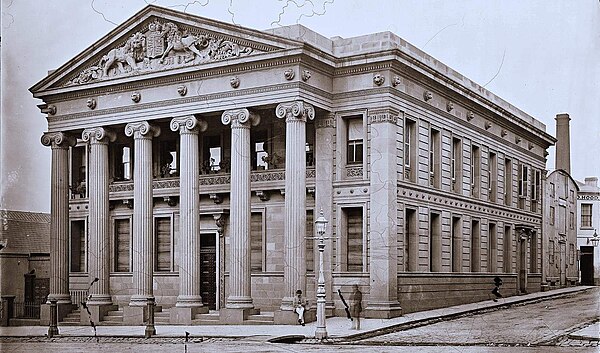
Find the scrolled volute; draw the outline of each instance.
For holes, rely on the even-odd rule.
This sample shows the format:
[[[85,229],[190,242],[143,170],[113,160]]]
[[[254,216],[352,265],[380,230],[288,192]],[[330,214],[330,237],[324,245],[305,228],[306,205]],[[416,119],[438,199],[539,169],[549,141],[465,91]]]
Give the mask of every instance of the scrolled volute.
[[[150,124],[146,121],[142,121],[140,122],[136,122],[128,123],[125,128],[125,135],[129,137],[134,136],[134,138],[151,137],[156,137],[160,135],[160,128],[156,126]]]
[[[281,119],[284,118],[288,121],[291,120],[300,120],[307,121],[307,119],[314,120],[315,115],[315,111],[313,106],[309,104],[302,101],[293,101],[295,102],[280,103],[276,108],[276,116]]]
[[[88,142],[114,142],[116,138],[116,134],[111,130],[101,127],[96,127],[94,128],[88,128],[83,131],[82,136],[83,141]]]
[[[227,125],[231,123],[233,127],[241,126],[249,121],[252,126],[257,126],[260,122],[260,116],[257,114],[245,108],[239,109],[227,110],[223,112],[221,120],[224,125]]]
[[[62,132],[45,132],[41,137],[41,141],[42,145],[47,146],[54,146],[67,147],[76,145],[76,139],[69,135]]]
[[[206,131],[208,126],[207,122],[202,119],[199,119],[192,115],[189,116],[173,118],[170,123],[170,129],[173,131],[180,131],[180,133],[186,133],[202,131]]]

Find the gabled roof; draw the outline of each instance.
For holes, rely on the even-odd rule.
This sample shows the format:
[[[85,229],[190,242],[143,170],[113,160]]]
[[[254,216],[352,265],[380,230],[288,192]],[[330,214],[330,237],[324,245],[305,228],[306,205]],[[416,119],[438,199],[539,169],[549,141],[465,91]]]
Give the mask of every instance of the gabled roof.
[[[46,253],[50,253],[50,214],[18,211],[0,210],[0,217],[1,221],[0,232],[0,242],[6,242],[6,248],[2,249],[1,254],[17,254]]]
[[[71,87],[87,87],[96,83],[180,68],[227,60],[235,60],[243,57],[275,51],[302,47],[304,43],[279,36],[153,5],[149,5],[144,8],[79,54],[30,88],[35,97],[41,97],[45,91]]]

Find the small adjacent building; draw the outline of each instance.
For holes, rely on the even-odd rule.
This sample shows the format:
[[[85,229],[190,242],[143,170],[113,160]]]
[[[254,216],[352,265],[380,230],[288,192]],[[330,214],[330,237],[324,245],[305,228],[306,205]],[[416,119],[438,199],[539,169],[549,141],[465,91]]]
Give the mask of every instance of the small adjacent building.
[[[580,282],[584,285],[600,285],[600,248],[599,244],[600,240],[600,187],[598,187],[598,177],[586,177],[583,183],[578,182],[580,190],[577,199],[577,211],[580,216],[577,219],[577,246],[579,250],[580,270]]]
[[[2,299],[2,312],[0,322],[6,326],[9,322],[9,318],[14,325],[16,319],[40,319],[40,304],[45,302],[49,293],[50,269],[50,214],[5,210],[0,210],[0,242],[3,246],[0,250],[0,295]]]
[[[49,294],[64,307],[71,306],[73,293],[86,291],[87,305],[96,321],[121,314],[125,323],[142,323],[144,306],[155,300],[171,323],[197,323],[208,319],[240,324],[257,319],[280,323],[296,323],[292,302],[298,288],[314,305],[319,259],[314,240],[314,221],[321,211],[329,222],[323,266],[329,313],[344,315],[337,289],[348,295],[355,283],[362,289],[366,317],[387,318],[414,311],[489,299],[494,277],[503,277],[503,295],[540,291],[542,276],[543,175],[546,151],[556,140],[546,132],[545,125],[392,33],[384,32],[349,38],[326,38],[300,25],[258,31],[150,5],[30,88],[49,123],[41,143],[52,148],[52,275]]]

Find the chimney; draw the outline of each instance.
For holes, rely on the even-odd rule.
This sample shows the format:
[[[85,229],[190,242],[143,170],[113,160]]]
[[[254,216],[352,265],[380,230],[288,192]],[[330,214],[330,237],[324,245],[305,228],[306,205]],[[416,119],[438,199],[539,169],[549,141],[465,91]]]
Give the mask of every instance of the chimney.
[[[561,169],[565,171],[570,174],[570,136],[569,127],[570,117],[566,112],[562,114],[557,114],[555,119],[556,121],[556,139],[557,137],[556,150],[555,169]]]
[[[599,186],[598,185],[598,178],[596,177],[586,177],[584,181],[585,181],[585,185],[595,187]]]

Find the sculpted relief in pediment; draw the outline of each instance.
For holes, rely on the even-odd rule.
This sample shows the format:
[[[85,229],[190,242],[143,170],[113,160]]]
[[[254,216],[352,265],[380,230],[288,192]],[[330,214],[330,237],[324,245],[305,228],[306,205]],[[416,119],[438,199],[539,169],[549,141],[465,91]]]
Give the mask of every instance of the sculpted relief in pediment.
[[[148,24],[146,31],[139,31],[131,35],[124,44],[110,50],[91,66],[86,68],[66,82],[65,86],[77,85],[115,78],[211,62],[249,55],[261,51],[206,33],[192,33],[187,30],[181,30],[174,22],[162,22],[156,20]]]

